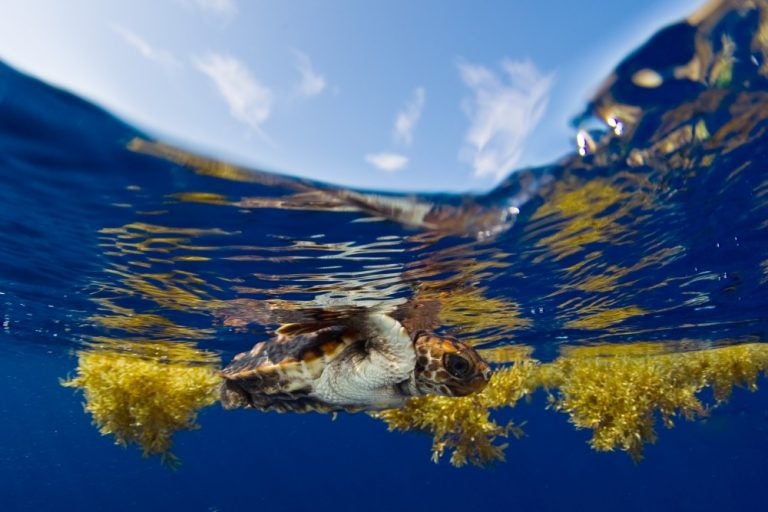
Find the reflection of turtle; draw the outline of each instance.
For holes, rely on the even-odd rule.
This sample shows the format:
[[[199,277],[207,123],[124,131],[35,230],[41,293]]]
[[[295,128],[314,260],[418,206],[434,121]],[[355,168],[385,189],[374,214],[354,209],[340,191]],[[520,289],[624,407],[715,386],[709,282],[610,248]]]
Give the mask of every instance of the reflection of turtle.
[[[221,401],[225,408],[247,407],[264,410],[325,412],[337,410],[356,411],[398,407],[411,397],[432,394],[463,396],[484,389],[490,377],[489,367],[474,349],[452,338],[440,337],[425,331],[417,331],[411,336],[403,325],[391,317],[380,313],[369,313],[335,324],[290,324],[279,329],[277,339],[257,344],[250,352],[239,354],[222,372],[223,378]]]

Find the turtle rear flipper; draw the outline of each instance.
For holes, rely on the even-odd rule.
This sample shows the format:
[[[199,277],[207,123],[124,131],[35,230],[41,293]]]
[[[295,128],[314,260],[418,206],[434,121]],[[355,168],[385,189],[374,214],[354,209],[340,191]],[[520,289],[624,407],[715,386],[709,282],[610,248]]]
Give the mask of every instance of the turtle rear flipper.
[[[299,390],[289,393],[258,393],[248,392],[239,381],[225,379],[221,386],[220,399],[223,408],[229,410],[239,408],[255,409],[263,411],[290,412],[330,412],[331,408],[320,400],[311,396],[307,390]]]
[[[227,410],[239,408],[248,408],[252,407],[252,402],[248,393],[235,381],[224,379],[221,385],[220,392],[220,402],[223,408]]]

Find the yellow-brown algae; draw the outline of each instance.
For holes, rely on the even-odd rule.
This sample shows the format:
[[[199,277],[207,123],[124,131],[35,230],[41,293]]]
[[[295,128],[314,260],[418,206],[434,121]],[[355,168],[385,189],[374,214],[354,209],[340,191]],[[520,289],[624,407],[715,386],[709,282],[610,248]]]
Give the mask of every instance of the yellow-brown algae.
[[[574,348],[567,349],[552,363],[543,363],[527,357],[520,351],[521,359],[509,367],[496,372],[485,390],[475,396],[456,398],[431,396],[412,399],[404,408],[373,414],[389,425],[390,430],[430,432],[434,439],[432,448],[433,460],[437,461],[447,451],[452,452],[450,462],[458,467],[467,463],[481,465],[504,459],[505,439],[510,433],[519,438],[523,431],[513,424],[499,425],[491,416],[492,410],[515,405],[520,398],[528,396],[538,389],[547,390],[550,408],[569,414],[571,422],[578,428],[593,429],[590,445],[596,451],[623,450],[636,461],[641,460],[644,444],[655,442],[657,417],[668,428],[673,426],[676,418],[694,419],[706,415],[709,409],[728,399],[735,385],[756,391],[758,376],[768,373],[768,343],[754,343],[682,352],[668,352],[673,344],[648,343]],[[715,403],[706,404],[699,393],[711,388]],[[696,345],[682,342],[677,347]]]
[[[428,396],[411,399],[403,408],[384,411],[372,414],[388,423],[390,430],[414,430],[428,432],[433,435],[432,458],[436,463],[448,450],[451,454],[450,461],[454,466],[462,466],[469,462],[475,465],[484,465],[490,462],[504,460],[504,451],[507,445],[499,440],[507,438],[511,434],[519,438],[523,431],[511,422],[505,425],[500,425],[490,417],[490,410],[505,406],[511,407],[521,398],[531,392],[528,385],[538,366],[536,361],[529,359],[520,361],[508,368],[496,372],[486,388],[476,395],[458,398]]]
[[[77,388],[83,392],[85,399],[84,409],[92,415],[94,423],[102,435],[112,435],[118,444],[125,446],[135,443],[141,447],[144,456],[159,455],[163,461],[172,467],[178,466],[179,461],[171,452],[173,434],[177,431],[197,428],[196,417],[197,411],[218,401],[218,386],[220,379],[215,367],[210,364],[194,364],[186,362],[161,362],[157,359],[147,359],[131,354],[99,349],[78,352],[77,376],[60,382],[63,386]],[[199,355],[193,354],[191,360],[200,359]],[[198,352],[188,347],[190,351]]]

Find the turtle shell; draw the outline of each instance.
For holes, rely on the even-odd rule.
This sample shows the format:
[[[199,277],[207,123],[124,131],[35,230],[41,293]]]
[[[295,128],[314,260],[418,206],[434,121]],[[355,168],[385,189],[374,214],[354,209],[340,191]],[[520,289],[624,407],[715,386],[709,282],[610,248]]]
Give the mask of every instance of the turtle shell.
[[[249,352],[238,354],[230,364],[222,370],[221,374],[224,379],[221,392],[221,403],[227,409],[241,407],[268,410],[305,412],[310,411],[329,412],[331,407],[311,395],[317,381],[329,363],[338,357],[346,347],[356,343],[362,343],[354,329],[347,326],[326,326],[291,324],[279,328],[277,339],[259,343]]]

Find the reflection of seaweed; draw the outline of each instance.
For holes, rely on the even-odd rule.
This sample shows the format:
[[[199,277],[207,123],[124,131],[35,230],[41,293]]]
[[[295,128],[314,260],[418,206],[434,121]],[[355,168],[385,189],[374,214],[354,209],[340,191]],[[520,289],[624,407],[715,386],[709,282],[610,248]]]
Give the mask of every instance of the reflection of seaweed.
[[[171,453],[171,437],[176,431],[197,428],[196,415],[199,409],[214,404],[218,397],[218,385],[220,380],[212,364],[192,365],[188,361],[201,359],[200,352],[188,346],[184,359],[178,358],[182,345],[176,343],[172,362],[160,362],[160,358],[146,359],[133,354],[102,350],[82,351],[78,353],[78,363],[77,376],[61,382],[63,386],[77,388],[83,391],[86,400],[85,409],[93,416],[93,420],[102,435],[112,435],[118,444],[125,446],[134,442],[140,446],[145,456],[160,455],[163,461],[172,467],[178,466],[180,460]],[[156,347],[155,351],[162,351],[161,347]]]
[[[554,184],[547,202],[537,209],[525,229],[527,238],[535,241],[537,252],[531,263],[538,265],[552,265],[555,272],[560,272],[568,286],[558,286],[545,298],[558,300],[564,327],[571,329],[606,329],[646,313],[645,308],[627,302],[635,297],[635,284],[649,268],[656,268],[678,258],[681,251],[679,247],[665,247],[656,240],[645,239],[637,227],[640,220],[648,217],[660,207],[654,203],[653,186],[646,177],[625,172],[619,172],[609,178],[596,178],[586,183],[572,175]],[[619,246],[627,246],[638,252],[641,246],[646,255],[632,265],[610,264],[615,260],[605,256],[605,252]],[[630,288],[634,292],[622,294],[617,291]],[[574,295],[575,290],[586,293]]]
[[[449,291],[435,291],[426,289],[418,293],[418,300],[435,300],[439,305],[439,317],[442,324],[451,326],[460,331],[462,338],[473,344],[473,338],[487,344],[508,339],[510,333],[517,329],[528,327],[531,323],[529,319],[523,317],[518,304],[512,301],[498,298],[490,298],[483,295],[485,289],[470,287],[456,288]]]
[[[560,261],[584,251],[598,243],[609,243],[614,246],[632,243],[637,237],[636,228],[623,222],[623,219],[635,217],[645,209],[653,208],[652,197],[647,193],[651,186],[644,177],[619,172],[609,180],[594,179],[585,183],[574,179],[557,182],[547,202],[537,209],[526,229],[527,237],[536,239],[536,245],[547,250],[533,260],[536,264],[547,260]]]
[[[425,431],[434,435],[433,459],[437,461],[446,449],[453,450],[451,462],[459,467],[467,462],[480,465],[504,458],[504,446],[496,441],[511,433],[518,437],[521,433],[518,427],[498,425],[490,416],[490,410],[511,406],[540,387],[549,391],[552,408],[570,414],[571,422],[578,428],[593,429],[592,448],[599,451],[624,450],[635,460],[641,459],[643,444],[656,441],[655,423],[658,415],[666,427],[672,427],[675,416],[690,419],[706,415],[707,409],[699,394],[704,388],[711,388],[715,399],[714,406],[729,398],[734,386],[743,386],[754,391],[759,373],[768,373],[768,345],[756,343],[681,353],[654,353],[654,345],[641,345],[650,353],[644,354],[633,345],[584,348],[568,351],[552,363],[541,363],[532,359],[519,359],[512,367],[497,372],[486,389],[475,397],[456,399],[441,397],[425,397],[412,400],[402,409],[374,414],[388,423],[390,429]]]
[[[161,315],[146,313],[137,313],[128,308],[112,307],[109,315],[93,315],[86,320],[100,327],[111,330],[118,330],[144,338],[151,336],[159,339],[174,340],[185,339],[189,340],[209,337],[213,331],[209,329],[196,328],[180,325]],[[113,305],[108,299],[92,299],[106,309]],[[99,338],[98,342],[105,341]]]
[[[646,314],[646,311],[636,306],[623,306],[625,307],[612,306],[609,299],[603,299],[581,307],[579,310],[580,316],[565,323],[566,327],[574,329],[603,329],[640,315]]]

